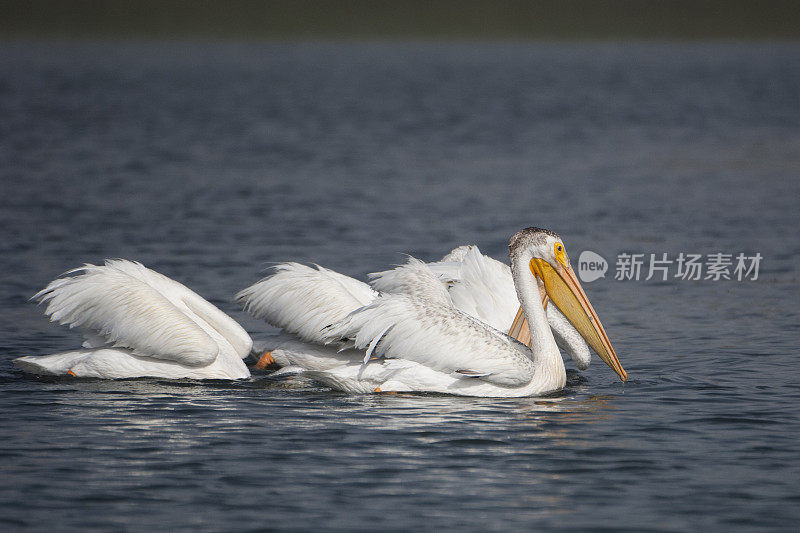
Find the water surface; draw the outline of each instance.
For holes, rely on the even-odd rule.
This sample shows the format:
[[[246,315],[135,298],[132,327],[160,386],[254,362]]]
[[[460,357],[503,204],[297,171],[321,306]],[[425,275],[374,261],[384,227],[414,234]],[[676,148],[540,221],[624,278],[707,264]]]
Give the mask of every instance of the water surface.
[[[800,514],[798,398],[798,199],[800,195],[800,46],[787,44],[457,44],[407,43],[216,45],[209,44],[5,42],[0,60],[0,263],[5,278],[0,290],[0,522],[5,529],[275,529],[658,530],[792,529]],[[764,257],[757,281],[614,281],[613,274],[585,286],[631,379],[625,385],[597,358],[585,373],[570,368],[567,389],[547,399],[473,399],[431,395],[350,396],[307,383],[293,388],[256,370],[251,381],[235,382],[108,381],[28,378],[12,368],[12,357],[68,350],[80,344],[78,334],[50,324],[28,298],[62,271],[109,257],[132,258],[183,282],[236,318],[256,337],[274,331],[240,312],[231,301],[233,293],[257,280],[269,263],[285,260],[315,262],[357,277],[404,261],[403,253],[433,261],[458,244],[476,243],[487,253],[504,260],[509,235],[529,224],[558,230],[573,258],[588,248],[613,261],[618,253],[761,253]]]

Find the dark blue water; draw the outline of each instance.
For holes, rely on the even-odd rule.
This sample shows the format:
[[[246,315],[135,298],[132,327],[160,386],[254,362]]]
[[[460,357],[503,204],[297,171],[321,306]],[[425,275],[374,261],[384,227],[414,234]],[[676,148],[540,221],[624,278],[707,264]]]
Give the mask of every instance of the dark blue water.
[[[798,377],[800,216],[800,46],[792,44],[304,44],[244,45],[3,42],[0,57],[0,429],[0,523],[4,529],[219,529],[432,530],[793,530],[800,515],[800,381]],[[467,241],[502,260],[509,235],[529,224],[559,231],[574,261],[581,250],[591,249],[613,262],[606,277],[585,286],[631,379],[624,385],[597,358],[586,372],[570,370],[567,390],[550,398],[501,400],[430,396],[349,396],[312,385],[291,388],[258,370],[248,382],[101,381],[27,378],[11,366],[12,357],[71,349],[81,341],[76,333],[49,324],[28,298],[64,270],[111,256],[135,259],[189,286],[239,320],[255,337],[273,331],[237,310],[231,295],[257,280],[270,261],[314,261],[356,277],[404,261],[404,252],[428,261]],[[613,261],[619,253],[762,253],[757,281],[615,281]]]

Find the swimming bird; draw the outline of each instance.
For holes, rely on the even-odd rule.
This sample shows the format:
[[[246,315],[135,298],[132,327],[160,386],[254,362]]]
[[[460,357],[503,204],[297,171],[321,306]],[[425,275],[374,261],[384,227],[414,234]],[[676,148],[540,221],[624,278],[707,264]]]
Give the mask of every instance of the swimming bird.
[[[426,264],[447,287],[451,299],[455,307],[494,328],[508,334],[530,347],[529,327],[525,319],[516,292],[510,266],[482,253],[476,245],[462,245],[452,250],[439,261]],[[541,280],[537,280],[547,318],[557,344],[575,363],[580,370],[587,369],[591,361],[589,347],[577,331],[556,306],[547,306],[548,300]],[[402,268],[369,274],[372,287],[382,292],[406,292],[402,283]]]
[[[566,381],[565,367],[549,325],[539,289],[540,283],[550,299],[598,354],[623,380],[627,378],[605,332],[571,268],[563,243],[556,233],[537,228],[526,228],[513,236],[510,243],[511,273],[531,341],[530,349],[515,339],[456,308],[450,295],[431,268],[419,261],[409,263],[406,274],[414,278],[411,293],[383,293],[376,297],[341,281],[335,273],[327,278],[330,291],[320,291],[319,285],[292,284],[289,290],[269,281],[282,274],[291,274],[287,268],[241,292],[237,297],[251,313],[297,336],[269,355],[281,364],[296,365],[307,375],[336,389],[351,392],[425,391],[475,396],[530,396],[561,389]],[[325,304],[324,299],[333,292],[363,304],[352,311]],[[315,347],[314,361],[308,360],[307,345],[315,342],[333,344]],[[330,355],[334,348],[343,349],[336,360]],[[315,296],[323,293],[322,301]]]
[[[320,266],[312,267],[296,263],[283,263],[274,267],[274,273],[237,294],[237,301],[252,315],[282,329],[283,333],[276,339],[259,344],[256,368],[263,368],[274,362],[289,372],[326,369],[363,358],[363,354],[351,350],[345,351],[324,347],[323,327],[344,318],[350,313],[372,302],[381,293],[406,294],[422,299],[439,296],[445,288],[450,297],[442,296],[449,304],[497,329],[510,333],[522,343],[531,344],[526,323],[522,322],[514,315],[519,305],[509,266],[483,255],[475,245],[464,245],[454,249],[437,262],[425,264],[411,257],[408,263],[386,271],[369,274],[371,285]],[[547,306],[546,313],[558,345],[568,353],[581,370],[587,368],[590,360],[589,348],[581,336],[555,306]]]
[[[108,260],[101,266],[89,264],[67,272],[70,276],[54,280],[32,298],[47,305],[45,313],[55,322],[84,330],[86,340],[78,350],[43,356],[26,356],[15,359],[14,363],[25,372],[41,375],[65,375],[111,379],[141,377],[208,379],[238,379],[250,377],[250,372],[242,359],[249,355],[252,345],[250,337],[240,325],[216,307],[183,285],[136,262],[118,259]]]

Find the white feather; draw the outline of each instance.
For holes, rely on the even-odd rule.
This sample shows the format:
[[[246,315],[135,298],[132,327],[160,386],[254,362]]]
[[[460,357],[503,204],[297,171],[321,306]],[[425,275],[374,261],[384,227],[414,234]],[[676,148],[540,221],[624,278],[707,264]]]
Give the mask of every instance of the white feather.
[[[120,260],[106,261],[105,266],[87,265],[69,272],[81,274],[55,280],[33,297],[40,302],[48,304],[45,313],[52,321],[89,330],[113,346],[129,348],[138,354],[177,362],[191,366],[203,366],[212,363],[220,350],[217,343],[195,322],[178,309],[171,299],[160,292],[157,286],[177,299],[189,292],[185,287],[174,287],[147,270],[141,264]]]
[[[451,306],[453,303],[446,287],[425,263],[410,256],[407,263],[392,270],[367,274],[371,279],[370,283],[373,288],[381,293],[400,294],[405,294],[412,297],[441,305]]]
[[[462,261],[464,257],[471,249],[476,248],[476,245],[461,245],[448,252],[439,262],[443,263],[452,262],[458,263]]]
[[[298,366],[307,369],[328,369],[352,362],[360,362],[362,355],[361,351],[349,350],[342,351],[331,347],[307,343],[299,340],[287,334],[281,334],[274,342],[270,352],[275,362],[281,367],[292,366]]]
[[[351,363],[338,365],[334,367],[323,369],[308,370],[302,374],[337,390],[355,394],[371,393],[378,389],[387,392],[394,391],[433,390],[429,387],[416,389],[413,385],[421,376],[436,375],[436,383],[441,384],[443,375],[411,361],[399,359],[389,359],[363,365],[359,363]],[[407,376],[412,386],[392,380],[400,374]],[[444,376],[444,382],[454,381]]]
[[[383,337],[388,330],[394,326],[389,324],[385,329],[375,336],[370,343],[366,351],[363,359],[363,363],[367,363],[372,355],[377,344]]]
[[[455,307],[497,329],[507,333],[510,326],[520,305],[509,266],[488,256],[483,255],[476,245],[464,245],[455,249],[445,256],[442,261],[428,265],[441,281],[449,285],[449,294]],[[558,346],[567,353],[581,370],[588,368],[591,358],[588,345],[578,332],[555,305],[548,305],[546,311],[547,319]]]
[[[513,320],[519,305],[509,266],[481,253],[477,246],[470,245],[455,269],[452,263],[434,263],[428,266],[444,281],[449,281],[449,293],[455,307],[501,331],[507,331]]]
[[[243,328],[217,308],[181,284],[145,267],[139,263],[125,260],[107,260],[103,266],[87,264],[66,274],[78,274],[55,280],[32,298],[47,304],[45,312],[52,321],[83,329],[86,335],[82,350],[39,357],[29,356],[16,359],[17,365],[31,372],[58,374],[68,371],[81,376],[112,378],[151,376],[171,377],[224,378],[236,379],[250,376],[241,359],[249,354],[252,342]]]
[[[274,267],[274,273],[240,292],[236,295],[236,299],[248,313],[286,331],[295,334],[303,341],[322,343],[323,337],[321,332],[323,328],[346,317],[349,313],[373,300],[376,294],[368,285],[317,265],[316,269],[297,263],[284,263]]]
[[[326,330],[330,342],[345,337],[354,339],[356,349],[364,349],[378,336],[382,337],[375,348],[375,353],[387,357],[406,359],[445,373],[454,373],[459,370],[470,370],[487,377],[480,378],[496,385],[507,387],[520,387],[530,382],[533,375],[533,368],[527,348],[497,331],[449,306],[444,306],[405,295],[383,295],[371,304],[356,311],[339,323],[335,324]]]
[[[42,356],[24,356],[13,360],[16,366],[26,372],[39,375],[53,375],[62,376],[69,372],[76,376],[84,378],[119,379],[145,377],[155,377],[173,379],[240,379],[250,377],[250,372],[239,357],[225,361],[218,359],[210,365],[198,367],[185,366],[175,362],[136,355],[132,351],[122,348],[107,348],[84,349]]]

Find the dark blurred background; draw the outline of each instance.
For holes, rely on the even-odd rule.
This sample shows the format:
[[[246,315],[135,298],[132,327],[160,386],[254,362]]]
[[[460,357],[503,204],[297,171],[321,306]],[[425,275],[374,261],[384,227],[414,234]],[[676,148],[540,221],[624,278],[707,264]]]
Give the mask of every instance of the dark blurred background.
[[[121,0],[33,0],[0,2],[0,35],[7,36],[209,38],[253,39],[270,38],[408,38],[599,39],[795,39],[800,37],[799,2],[784,0],[750,1],[740,0],[709,0],[705,1],[587,0],[484,1],[476,0],[405,1],[369,0],[336,1],[284,0],[259,1],[249,0],[213,1],[149,0],[133,1]]]

